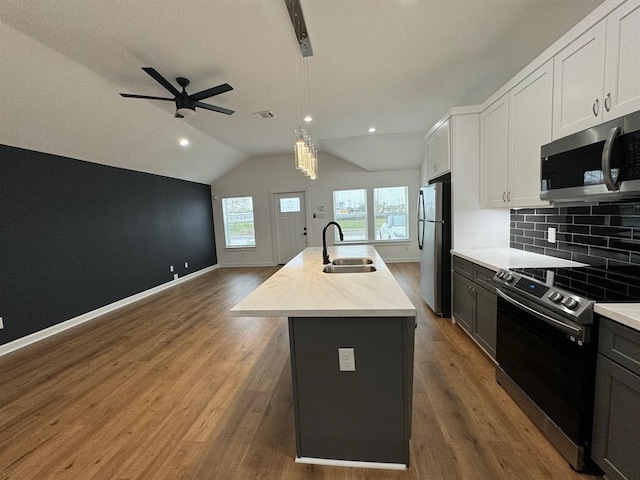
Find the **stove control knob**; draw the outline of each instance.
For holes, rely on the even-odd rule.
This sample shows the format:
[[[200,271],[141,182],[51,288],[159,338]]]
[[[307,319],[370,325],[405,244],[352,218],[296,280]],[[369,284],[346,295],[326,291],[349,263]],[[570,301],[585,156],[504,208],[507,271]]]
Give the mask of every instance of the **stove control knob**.
[[[561,302],[564,298],[564,296],[558,292],[552,292],[549,296],[549,298],[552,302],[557,303]]]
[[[508,273],[506,273],[504,277],[504,279],[506,282],[510,282],[515,277],[512,274]]]
[[[497,275],[497,277],[501,279],[505,276],[505,272],[501,271],[498,271],[496,275]]]
[[[578,302],[575,299],[571,298],[567,298],[563,303],[563,305],[569,309],[573,310],[574,309],[578,306]]]

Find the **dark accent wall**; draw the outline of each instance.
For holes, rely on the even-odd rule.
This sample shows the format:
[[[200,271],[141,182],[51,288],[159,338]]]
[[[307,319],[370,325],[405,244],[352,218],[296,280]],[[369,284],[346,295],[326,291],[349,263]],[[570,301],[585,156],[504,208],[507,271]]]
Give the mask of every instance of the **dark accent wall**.
[[[9,342],[172,280],[171,265],[180,276],[217,264],[210,186],[27,150],[0,145],[0,309],[4,322],[4,329],[0,331],[0,345]]]
[[[636,201],[603,203],[599,205],[511,210],[510,247],[594,265],[640,264],[640,200]],[[555,227],[557,232],[557,243],[548,243],[547,238],[548,227]]]

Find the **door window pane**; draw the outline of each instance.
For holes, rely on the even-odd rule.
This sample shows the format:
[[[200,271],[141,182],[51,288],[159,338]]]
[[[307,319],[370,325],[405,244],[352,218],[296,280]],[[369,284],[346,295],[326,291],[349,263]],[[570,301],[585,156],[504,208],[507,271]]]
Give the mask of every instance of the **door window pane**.
[[[348,241],[367,240],[368,236],[367,207],[367,196],[365,189],[351,190],[333,191],[334,220],[341,225],[344,236],[344,241]],[[335,239],[339,241],[339,235],[337,229],[335,229]]]
[[[375,216],[375,235],[377,240],[406,240],[409,238],[408,233],[408,213],[407,209],[408,197],[408,186],[396,187],[374,188],[373,193]]]
[[[222,198],[224,230],[225,230],[225,243],[226,247],[240,247],[255,246],[255,238],[253,208],[253,198],[249,196],[247,197]]]
[[[300,212],[300,197],[294,197],[290,198],[280,198],[280,212],[285,213]]]

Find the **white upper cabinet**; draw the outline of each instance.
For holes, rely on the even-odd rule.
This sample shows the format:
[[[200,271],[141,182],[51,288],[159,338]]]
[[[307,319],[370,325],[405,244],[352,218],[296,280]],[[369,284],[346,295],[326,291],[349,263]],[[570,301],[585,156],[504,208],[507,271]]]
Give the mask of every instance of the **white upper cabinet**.
[[[481,204],[482,208],[502,207],[507,206],[509,147],[509,137],[508,133],[509,121],[508,96],[504,95],[481,113],[480,121],[481,167]]]
[[[553,61],[549,61],[514,87],[509,93],[509,138],[510,152],[509,187],[507,198],[511,207],[527,207],[548,205],[548,202],[540,200],[540,172],[541,158],[540,147],[552,140],[553,68]]]
[[[549,61],[514,86],[510,91],[484,110],[481,115],[481,206],[485,208],[508,207],[531,207],[549,204],[539,199],[540,187],[540,147],[552,140],[553,62]]]
[[[605,109],[604,120],[612,119],[635,111],[640,110],[640,0],[630,0],[615,10],[606,19],[606,58],[604,103]]]
[[[426,172],[427,180],[437,177],[451,171],[451,149],[450,120],[448,119],[443,123],[430,135],[426,138],[425,153]]]
[[[610,13],[605,19],[598,23],[570,44],[555,56],[554,65],[553,138],[556,139],[640,109],[640,0],[628,0]]]
[[[603,100],[605,61],[605,22],[601,21],[564,49],[554,59],[554,90],[553,113],[553,138],[559,138],[590,127],[602,121],[604,109]]]

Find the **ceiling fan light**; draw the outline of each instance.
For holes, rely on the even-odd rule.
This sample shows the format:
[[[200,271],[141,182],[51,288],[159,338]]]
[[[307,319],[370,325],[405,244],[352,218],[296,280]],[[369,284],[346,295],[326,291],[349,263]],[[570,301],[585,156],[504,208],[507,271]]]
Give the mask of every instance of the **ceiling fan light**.
[[[177,109],[176,113],[183,116],[183,117],[187,117],[195,115],[195,108],[181,107]]]

